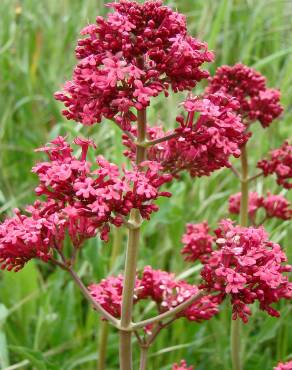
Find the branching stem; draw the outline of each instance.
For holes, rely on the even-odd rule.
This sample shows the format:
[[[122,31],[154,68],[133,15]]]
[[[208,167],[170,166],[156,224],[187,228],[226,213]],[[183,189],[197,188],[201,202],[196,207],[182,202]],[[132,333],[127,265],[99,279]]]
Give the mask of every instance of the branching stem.
[[[204,294],[202,291],[191,297],[179,305],[174,308],[154,317],[135,323],[134,322],[132,326],[134,330],[145,327],[146,326],[163,320],[179,313],[185,309],[197,300],[201,298]]]
[[[251,177],[249,177],[247,181],[250,182],[251,182],[260,177],[264,175],[262,171],[261,173],[259,173]]]
[[[163,142],[168,141],[173,138],[177,138],[179,135],[179,134],[175,132],[171,134],[170,134],[154,140],[147,141],[146,144],[147,147],[155,145]]]
[[[118,328],[120,327],[120,321],[115,318],[108,312],[98,303],[93,299],[88,290],[84,285],[80,278],[79,277],[76,273],[71,267],[67,267],[67,268],[64,266],[67,271],[68,271],[75,282],[83,294],[86,299],[92,304],[95,309],[115,327]]]

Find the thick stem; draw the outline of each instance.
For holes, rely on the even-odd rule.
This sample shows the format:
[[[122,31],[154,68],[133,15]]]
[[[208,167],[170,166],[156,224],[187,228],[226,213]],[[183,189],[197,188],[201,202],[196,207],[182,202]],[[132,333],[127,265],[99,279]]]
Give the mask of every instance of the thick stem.
[[[139,370],[144,370],[146,369],[147,361],[148,350],[148,346],[143,346],[141,347],[140,358],[140,365]]]
[[[120,369],[123,370],[132,370],[132,358],[131,337],[131,332],[120,331],[120,342],[119,347],[120,355],[119,353],[120,365]]]
[[[137,139],[138,143],[144,143],[146,138],[146,109],[139,111],[138,110],[137,115],[138,119],[137,132]],[[145,147],[137,145],[136,162],[137,166],[138,165],[146,159],[146,151]]]
[[[120,370],[132,370],[132,359],[131,340],[132,332],[126,331],[131,327],[132,321],[133,299],[136,275],[139,242],[140,236],[140,227],[129,230],[124,275],[124,283],[122,297],[121,322],[121,326],[124,330],[120,331]],[[146,135],[146,110],[138,111],[138,129],[137,142],[144,142]],[[136,164],[138,165],[145,160],[146,154],[146,148],[137,145],[136,154]],[[133,209],[130,215],[130,222],[136,225],[140,225],[141,221],[141,216],[139,210]]]
[[[241,148],[241,193],[240,216],[240,225],[244,227],[248,226],[248,206],[249,190],[248,185],[249,181],[248,176],[248,161],[246,145]],[[241,347],[240,339],[241,337],[241,323],[238,318],[237,320],[232,320],[231,325],[231,350],[232,364],[233,370],[242,370]]]

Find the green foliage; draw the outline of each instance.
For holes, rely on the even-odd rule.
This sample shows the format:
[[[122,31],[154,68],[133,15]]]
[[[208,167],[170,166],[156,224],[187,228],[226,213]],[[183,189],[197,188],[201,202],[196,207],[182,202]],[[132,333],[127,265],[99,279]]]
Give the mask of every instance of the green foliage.
[[[74,64],[74,47],[80,30],[87,22],[93,22],[96,15],[105,13],[102,0],[22,0],[0,0],[1,23],[0,32],[0,172],[0,220],[15,207],[21,207],[33,200],[36,180],[29,170],[37,157],[33,150],[58,134],[67,134],[71,138],[81,133],[94,138],[98,145],[98,151],[119,163],[123,162],[119,131],[108,122],[88,129],[66,120],[60,114],[61,106],[54,101],[53,94],[70,75]],[[75,369],[93,370],[96,366],[99,318],[88,305],[65,273],[37,263],[32,263],[19,273],[2,273],[0,277],[0,369],[9,369],[9,364],[19,364],[10,369]],[[166,2],[187,14],[190,32],[208,43],[216,52],[216,62],[211,71],[218,65],[240,61],[257,68],[268,77],[269,85],[281,88],[286,111],[282,119],[266,131],[256,126],[249,147],[252,154],[251,167],[270,148],[278,146],[284,139],[291,136],[292,66],[291,21],[292,5],[290,1],[266,0],[175,0]],[[156,214],[143,230],[144,237],[140,255],[139,268],[149,263],[155,267],[185,274],[192,282],[198,278],[198,270],[184,263],[180,256],[180,240],[185,223],[206,220],[214,227],[218,219],[227,215],[227,201],[229,194],[239,191],[237,179],[226,169],[204,179],[189,179],[186,175],[183,180],[172,185],[173,199],[160,201],[161,212]],[[199,370],[208,369],[230,369],[229,338],[230,313],[227,307],[217,318],[201,325],[179,321],[170,329],[159,336],[151,352],[148,369],[170,369],[170,364],[184,357]],[[291,307],[283,303],[281,319],[270,318],[253,307],[256,313],[244,329],[243,336],[245,351],[246,370],[271,369],[278,361],[288,359],[292,352]],[[112,242],[105,246],[95,239],[88,243],[78,264],[79,273],[86,283],[99,280],[107,274]],[[171,95],[166,104],[163,98],[155,102],[149,112],[149,121],[163,120],[168,127],[173,126],[178,104],[183,97]],[[281,242],[290,257],[289,243],[292,230],[288,222],[273,221],[266,225],[274,240]],[[107,370],[118,368],[116,331],[110,330]],[[273,181],[260,179],[253,187],[259,192],[280,191]],[[122,257],[115,266],[115,272],[120,271],[122,263]]]

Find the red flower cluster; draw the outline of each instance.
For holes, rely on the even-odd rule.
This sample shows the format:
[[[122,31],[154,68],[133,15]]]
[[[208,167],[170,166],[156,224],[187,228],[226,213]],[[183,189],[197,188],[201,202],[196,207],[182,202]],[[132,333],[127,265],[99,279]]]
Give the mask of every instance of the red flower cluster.
[[[49,261],[51,248],[60,245],[64,238],[64,229],[66,225],[66,220],[57,212],[55,212],[55,205],[53,201],[45,205],[38,201],[34,206],[28,209],[29,216],[22,215],[18,209],[15,210],[15,217],[5,220],[0,226],[0,264],[2,269],[18,271],[24,266],[26,262],[33,258],[39,258],[45,261]]]
[[[285,363],[279,363],[275,368],[274,366],[274,370],[292,370],[292,361],[289,361]]]
[[[223,66],[218,68],[213,78],[210,79],[210,83],[207,89],[207,93],[213,93],[221,91],[237,99],[240,104],[238,111],[248,123],[258,120],[264,128],[268,127],[282,112],[283,108],[280,103],[280,92],[275,89],[270,89],[266,87],[266,79],[257,71],[242,64],[237,64],[233,66]]]
[[[194,370],[194,367],[192,366],[188,367],[188,366],[185,360],[181,360],[180,364],[174,364],[172,368],[172,370]]]
[[[168,141],[156,145],[148,151],[148,159],[160,162],[165,172],[176,174],[184,170],[188,170],[191,176],[209,176],[212,172],[221,168],[230,166],[229,159],[231,155],[238,157],[240,154],[240,146],[244,144],[248,139],[249,135],[245,134],[245,127],[238,115],[233,112],[238,105],[234,99],[227,98],[224,94],[210,94],[202,98],[196,97],[191,97],[183,104],[187,114],[186,120],[181,115],[177,119],[181,126],[166,134],[176,134],[177,136]],[[148,135],[150,139],[157,139],[164,136],[162,128],[150,128]],[[124,138],[124,143],[131,151],[126,151],[126,155],[133,157],[134,148],[129,139]]]
[[[36,189],[37,195],[44,195],[49,199],[64,202],[64,211],[76,216],[83,215],[93,220],[96,228],[100,228],[102,232],[102,239],[107,239],[110,223],[119,226],[123,223],[123,218],[128,215],[132,209],[139,209],[143,218],[149,219],[151,213],[157,211],[158,207],[152,202],[160,196],[171,196],[166,192],[159,192],[160,186],[171,180],[171,176],[159,173],[160,165],[154,162],[146,162],[142,164],[147,170],[142,173],[136,165],[132,170],[124,170],[122,176],[117,166],[107,161],[101,156],[97,156],[95,169],[86,159],[87,151],[92,142],[86,140],[76,139],[74,143],[82,147],[82,152],[80,160],[72,154],[72,149],[61,136],[50,143],[53,145],[39,149],[47,153],[50,161],[37,164],[32,170],[39,176],[40,184]]]
[[[205,282],[201,287],[220,292],[219,296],[222,300],[228,293],[231,297],[231,301],[233,308],[233,319],[240,317],[244,322],[248,322],[248,316],[251,312],[248,306],[258,300],[261,309],[266,311],[271,316],[280,316],[279,312],[272,308],[270,304],[278,302],[281,298],[291,299],[292,295],[292,285],[282,273],[291,271],[291,265],[283,265],[287,260],[286,256],[279,245],[268,240],[268,236],[263,228],[245,227],[236,226],[229,220],[224,220],[220,222],[219,227],[215,232],[218,239],[216,241],[218,249],[212,253],[201,274]]]
[[[281,195],[274,195],[268,192],[266,197],[260,197],[257,192],[249,192],[248,212],[251,218],[255,218],[257,211],[261,208],[265,209],[266,214],[266,218],[271,218],[275,217],[284,220],[288,220],[292,218],[292,210],[290,206],[290,202]],[[233,194],[229,199],[229,212],[233,214],[239,214],[240,212],[241,193]]]
[[[189,298],[193,295],[197,294],[199,290],[196,285],[191,285],[182,280],[176,281],[174,274],[159,270],[154,270],[149,266],[145,266],[142,277],[136,279],[134,302],[135,303],[145,299],[150,299],[156,303],[160,313],[165,312],[175,307]],[[112,313],[115,317],[119,317],[121,312],[122,287],[123,283],[123,276],[116,277],[110,277],[101,281],[99,284],[92,284],[89,288],[91,294],[94,299],[104,307],[108,312]],[[214,316],[218,311],[218,307],[216,299],[207,295],[199,299],[177,315],[177,318],[184,317],[191,321],[195,321],[199,322],[203,320],[207,320]]]
[[[200,260],[202,263],[207,262],[212,251],[213,251],[212,247],[214,239],[214,237],[209,234],[210,229],[206,221],[199,224],[187,224],[186,229],[186,233],[182,237],[182,242],[184,246],[181,252],[184,255],[186,255],[185,260],[194,262],[195,261]]]
[[[288,189],[292,189],[292,181],[291,183],[292,175],[292,146],[286,140],[281,147],[270,152],[269,159],[265,159],[258,162],[257,167],[263,170],[264,176],[267,176],[271,174],[275,174],[277,178],[277,183]]]
[[[123,284],[123,275],[118,275],[117,277],[111,276],[107,278],[102,280],[99,284],[93,284],[88,287],[90,293],[95,300],[102,305],[102,307],[108,311],[112,315],[115,317],[120,317],[121,313],[122,296]],[[136,289],[138,288],[136,280]]]
[[[263,200],[263,198],[259,196],[257,192],[251,192],[249,193],[248,206],[248,213],[250,217],[254,217],[258,209],[262,206]],[[239,214],[240,212],[241,197],[241,193],[240,192],[230,196],[229,201],[229,212],[232,214]]]
[[[272,217],[279,218],[284,220],[288,220],[292,219],[292,210],[290,204],[290,202],[282,196],[280,195],[273,195],[269,193],[268,193],[267,197],[263,200],[263,207],[266,211],[267,217],[272,218]]]
[[[62,249],[65,234],[68,233],[74,247],[79,248],[85,239],[94,237],[99,229],[101,240],[107,240],[111,223],[119,227],[124,221],[124,217],[128,216],[132,209],[138,209],[143,218],[149,219],[151,213],[157,211],[158,207],[152,202],[161,196],[170,196],[170,192],[159,192],[160,186],[171,180],[171,176],[166,174],[160,174],[160,165],[150,161],[141,163],[146,171],[142,173],[139,168],[135,167],[131,170],[124,169],[122,176],[117,166],[108,162],[101,156],[96,158],[96,167],[86,160],[89,146],[94,146],[93,142],[77,138],[74,143],[81,147],[81,155],[79,159],[72,154],[73,150],[63,137],[58,137],[48,146],[38,149],[48,155],[50,161],[38,163],[32,170],[39,176],[40,182],[36,189],[37,195],[47,197],[45,202],[37,201],[34,205],[27,208],[28,215],[22,215],[17,209],[15,217],[4,221],[0,226],[0,262],[3,268],[18,270],[30,259],[36,257],[45,260],[49,260],[53,249]]]
[[[130,122],[136,119],[131,111],[133,107],[140,110],[148,106],[151,98],[157,96],[163,91],[167,96],[170,84],[173,91],[191,90],[197,82],[209,76],[208,72],[201,70],[201,65],[206,62],[211,62],[214,58],[213,53],[207,50],[207,45],[187,35],[187,31],[185,17],[166,6],[159,0],[147,1],[143,4],[133,1],[121,0],[107,5],[115,9],[107,18],[97,17],[96,24],[85,27],[81,32],[86,38],[79,40],[76,50],[76,57],[80,60],[74,71],[73,80],[66,83],[64,87],[64,92],[57,92],[55,96],[57,100],[63,101],[67,109],[62,113],[69,119],[73,119],[87,125],[100,122],[103,116],[111,119],[115,117],[124,128],[129,129]]]

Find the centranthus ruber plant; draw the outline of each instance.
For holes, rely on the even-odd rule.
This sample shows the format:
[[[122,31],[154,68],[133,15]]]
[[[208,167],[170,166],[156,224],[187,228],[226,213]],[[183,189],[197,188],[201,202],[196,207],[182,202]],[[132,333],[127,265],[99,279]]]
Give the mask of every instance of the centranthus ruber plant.
[[[65,104],[64,117],[87,125],[115,123],[120,129],[122,141],[125,147],[125,164],[120,168],[99,154],[91,164],[88,153],[94,153],[97,144],[90,139],[76,138],[72,144],[61,135],[36,151],[47,155],[47,160],[36,164],[31,171],[40,179],[34,193],[40,198],[22,212],[16,208],[14,217],[6,219],[0,226],[0,262],[3,269],[17,272],[28,262],[35,258],[59,267],[69,273],[84,296],[101,316],[102,323],[108,322],[119,331],[119,365],[121,370],[134,370],[132,347],[136,342],[140,349],[140,370],[146,370],[149,349],[159,334],[177,320],[185,320],[200,325],[220,312],[222,302],[226,300],[232,312],[231,339],[232,370],[243,370],[240,327],[241,322],[247,324],[252,313],[251,305],[257,301],[260,309],[277,318],[281,314],[275,305],[282,299],[291,299],[292,285],[286,276],[291,269],[281,245],[271,240],[263,225],[272,218],[291,221],[292,213],[289,201],[281,194],[249,192],[249,186],[261,176],[276,175],[278,184],[287,190],[291,188],[292,168],[292,150],[288,141],[257,164],[260,172],[250,175],[248,163],[248,141],[252,135],[252,128],[257,120],[265,130],[281,115],[280,91],[267,87],[266,79],[258,72],[241,64],[220,67],[212,78],[203,65],[214,61],[214,55],[208,45],[188,35],[185,17],[166,6],[159,0],[147,1],[143,4],[134,1],[122,0],[108,5],[114,10],[105,18],[97,17],[96,22],[83,28],[76,50],[77,63],[72,77],[54,97]],[[137,271],[142,224],[159,210],[155,202],[161,197],[171,197],[167,184],[173,181],[183,181],[183,172],[192,177],[211,176],[213,172],[224,168],[234,173],[240,181],[241,192],[230,196],[229,213],[240,216],[239,224],[229,219],[221,219],[213,232],[207,221],[186,225],[186,231],[182,238],[182,254],[188,263],[198,262],[201,269],[201,278],[196,284],[177,278],[174,273],[145,266],[142,271]],[[98,237],[106,243],[114,229],[127,227],[128,235],[123,272],[116,276],[109,276],[86,287],[75,270],[76,261],[87,239]],[[171,130],[147,121],[147,109],[155,98],[162,94],[166,97],[171,93],[185,92],[186,98],[179,106],[176,120]],[[134,321],[134,308],[147,304],[158,312],[153,316]],[[106,369],[106,330],[104,330],[99,356],[99,370]],[[202,79],[208,85],[200,95],[192,91]],[[192,370],[193,366],[182,360],[171,368]],[[230,161],[240,157],[241,171]],[[280,363],[276,369],[290,369],[286,365]],[[70,249],[64,246],[70,239]]]

